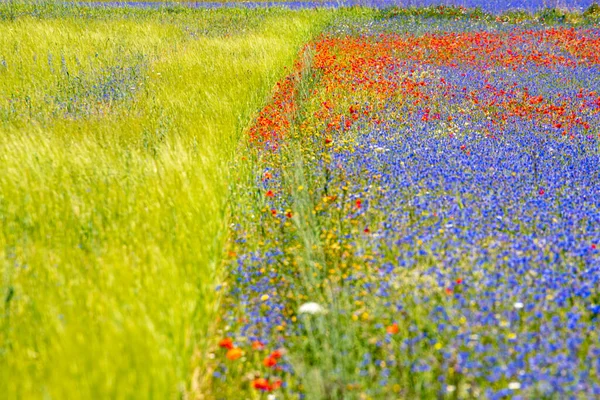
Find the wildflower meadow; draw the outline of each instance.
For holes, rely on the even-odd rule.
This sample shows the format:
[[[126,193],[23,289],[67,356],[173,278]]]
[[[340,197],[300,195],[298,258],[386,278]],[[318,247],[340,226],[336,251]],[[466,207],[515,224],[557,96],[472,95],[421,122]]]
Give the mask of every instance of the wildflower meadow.
[[[51,399],[589,399],[600,398],[600,7],[592,2],[414,1],[359,3],[205,4],[3,2],[0,10],[0,399]]]

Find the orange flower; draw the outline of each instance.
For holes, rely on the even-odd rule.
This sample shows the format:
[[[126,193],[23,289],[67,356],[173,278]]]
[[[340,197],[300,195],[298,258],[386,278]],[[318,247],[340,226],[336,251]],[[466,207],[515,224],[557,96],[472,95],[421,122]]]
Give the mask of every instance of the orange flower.
[[[233,344],[233,340],[230,338],[223,338],[219,343],[219,347],[229,349],[233,349],[234,345]]]
[[[228,350],[226,354],[227,359],[232,360],[236,360],[242,357],[243,353],[241,349],[236,347],[233,348]]]
[[[389,334],[397,334],[399,331],[399,327],[397,323],[393,323],[393,324],[389,326],[386,328],[386,332]]]

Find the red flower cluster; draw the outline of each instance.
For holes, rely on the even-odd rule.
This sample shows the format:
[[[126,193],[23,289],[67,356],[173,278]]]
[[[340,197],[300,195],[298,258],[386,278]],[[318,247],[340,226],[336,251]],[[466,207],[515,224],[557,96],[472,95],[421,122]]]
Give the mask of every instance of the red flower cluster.
[[[334,131],[350,128],[361,114],[368,117],[374,124],[380,124],[380,118],[374,111],[378,105],[366,106],[352,105],[347,108],[336,107],[344,93],[366,91],[383,105],[392,101],[409,106],[413,113],[419,112],[420,121],[427,122],[442,119],[442,114],[431,106],[435,103],[431,93],[437,93],[445,98],[464,93],[476,111],[488,116],[490,127],[503,125],[511,118],[525,118],[536,122],[543,126],[553,127],[565,135],[571,135],[576,127],[590,129],[589,121],[600,112],[600,98],[595,91],[581,92],[576,98],[550,99],[538,94],[532,94],[528,88],[485,79],[483,91],[477,92],[463,92],[467,89],[449,82],[442,77],[436,80],[423,78],[414,67],[414,61],[423,66],[469,67],[475,70],[488,71],[495,68],[521,70],[536,66],[557,69],[579,65],[594,66],[600,64],[600,42],[589,30],[557,29],[502,32],[429,33],[420,36],[388,34],[375,37],[359,37],[323,38],[316,43],[315,68],[322,72],[321,85],[330,97],[324,99],[314,117],[323,121],[327,130]],[[373,70],[386,71],[387,75],[373,74]],[[544,50],[535,50],[544,45]],[[453,121],[449,115],[446,120]]]
[[[275,366],[280,358],[282,357],[282,353],[281,350],[275,350],[268,356],[263,360],[263,365],[269,368]]]
[[[289,129],[297,111],[296,99],[297,87],[300,81],[303,71],[306,67],[303,62],[297,61],[294,66],[292,73],[277,83],[273,95],[271,102],[261,110],[254,124],[248,132],[251,142],[268,143],[272,144],[276,146],[280,139],[283,138]],[[303,60],[302,54],[308,50],[308,45],[301,50],[298,60]]]
[[[282,385],[283,384],[282,380],[278,379],[271,382],[266,378],[257,378],[252,381],[252,387],[255,389],[268,392],[279,389]]]
[[[227,349],[226,356],[226,358],[233,361],[238,359],[242,357],[243,355],[243,351],[239,348],[235,346],[232,339],[230,338],[223,338],[219,343],[219,347],[224,348],[222,349]]]
[[[449,82],[444,78],[428,79],[421,76],[414,65],[441,67],[467,67],[475,70],[488,71],[495,68],[521,70],[535,66],[556,69],[573,67],[578,65],[593,66],[600,65],[600,40],[589,30],[554,28],[543,30],[526,30],[507,32],[493,32],[427,33],[423,35],[387,34],[374,37],[364,36],[322,37],[314,43],[315,54],[312,68],[320,72],[320,85],[324,91],[321,106],[314,114],[315,119],[322,121],[327,131],[332,132],[351,128],[359,118],[365,117],[377,126],[382,120],[375,111],[379,105],[394,101],[407,106],[412,113],[419,112],[420,121],[427,122],[442,119],[442,113],[430,106],[435,103],[431,93],[453,98],[459,94],[466,95],[474,110],[461,111],[471,113],[475,111],[487,115],[490,127],[502,127],[512,118],[524,118],[554,129],[566,136],[572,136],[575,128],[589,129],[591,120],[600,112],[600,97],[595,91],[581,92],[574,98],[552,99],[530,92],[529,88],[484,79],[484,89],[477,92],[468,92],[458,84]],[[251,142],[269,143],[276,146],[289,130],[298,110],[296,103],[297,89],[306,65],[297,61],[292,73],[277,84],[272,100],[259,114],[249,133]],[[375,100],[372,104],[340,104],[344,93],[368,91],[371,98]],[[324,140],[327,145],[332,145],[334,139],[328,134]],[[386,75],[371,73],[375,70],[386,71]],[[453,116],[443,116],[450,123]],[[308,44],[301,52],[307,52]]]

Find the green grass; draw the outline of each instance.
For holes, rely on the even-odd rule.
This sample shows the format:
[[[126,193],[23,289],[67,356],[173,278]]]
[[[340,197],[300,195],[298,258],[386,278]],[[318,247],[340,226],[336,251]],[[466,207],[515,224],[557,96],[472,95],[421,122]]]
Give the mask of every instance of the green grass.
[[[0,392],[3,398],[174,398],[197,389],[205,370],[204,350],[219,300],[214,289],[220,278],[220,262],[228,228],[228,184],[234,177],[229,167],[240,134],[297,54],[299,47],[331,20],[334,11],[315,10],[296,12],[277,10],[99,10],[66,8],[49,4],[36,6],[1,4],[0,9]]]

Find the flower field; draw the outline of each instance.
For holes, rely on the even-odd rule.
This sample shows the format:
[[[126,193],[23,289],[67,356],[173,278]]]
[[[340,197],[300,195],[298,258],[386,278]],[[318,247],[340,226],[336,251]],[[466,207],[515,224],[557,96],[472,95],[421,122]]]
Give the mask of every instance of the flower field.
[[[223,399],[240,390],[293,398],[301,393],[309,398],[595,398],[600,396],[600,82],[600,30],[595,26],[577,27],[511,23],[500,19],[483,22],[473,18],[422,22],[401,14],[369,23],[341,22],[305,47],[292,74],[278,85],[273,98],[248,131],[248,151],[238,162],[251,165],[251,177],[237,189],[249,195],[244,207],[236,207],[220,343],[215,350],[215,380]]]
[[[439,6],[428,0],[410,0],[395,8],[385,3],[353,8],[315,3],[291,4],[289,8],[229,7],[221,9],[168,6],[73,6],[48,2],[0,2],[0,399],[178,398],[185,399],[600,399],[600,6],[569,0],[564,8],[548,8],[545,1],[532,0],[515,9],[499,1],[468,0],[464,6]]]

